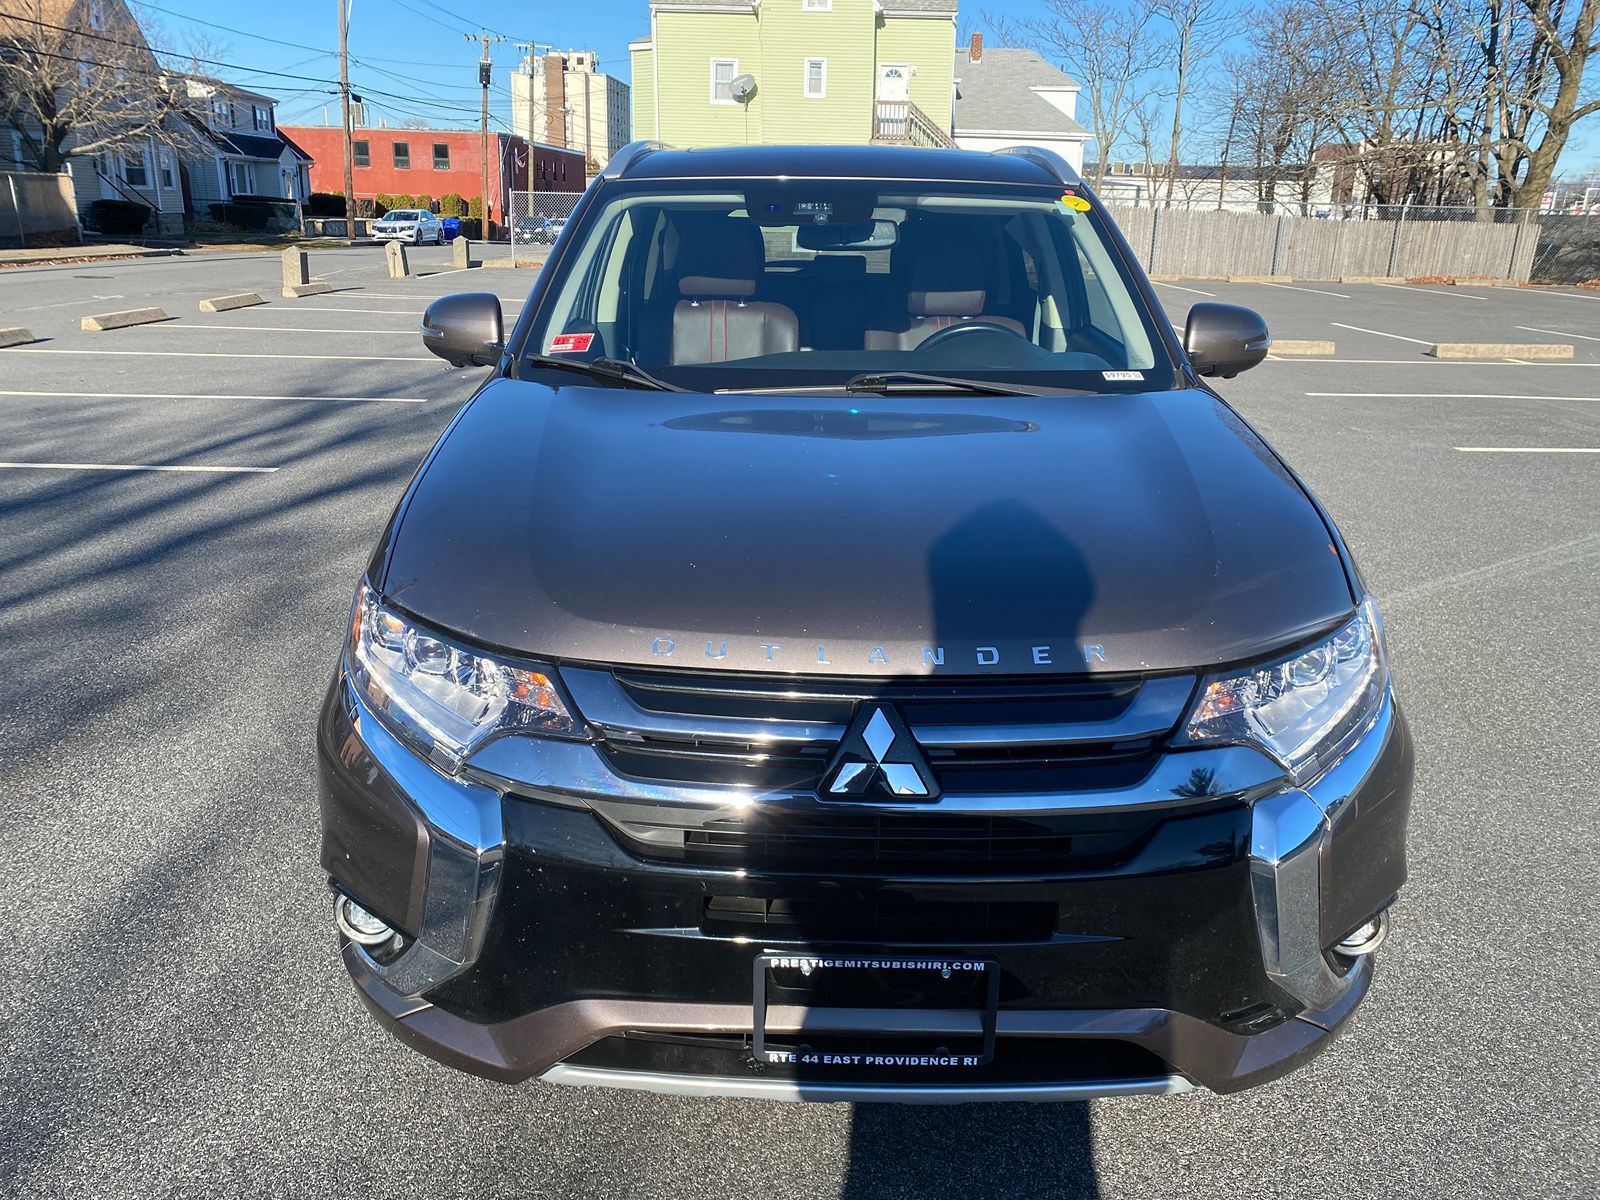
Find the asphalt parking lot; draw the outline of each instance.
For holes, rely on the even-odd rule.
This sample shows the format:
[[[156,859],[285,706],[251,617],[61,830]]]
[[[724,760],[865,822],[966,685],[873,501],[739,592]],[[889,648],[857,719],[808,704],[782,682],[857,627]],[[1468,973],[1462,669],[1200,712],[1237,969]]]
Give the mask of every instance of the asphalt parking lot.
[[[532,279],[528,271],[445,272],[446,250],[413,253],[421,278],[383,279],[380,250],[319,253],[312,268],[340,289],[324,297],[278,300],[276,256],[205,256],[0,272],[0,325],[27,325],[44,341],[0,353],[0,633],[7,699],[0,706],[0,1038],[0,1195],[19,1196],[1237,1197],[1554,1196],[1593,1194],[1599,1177],[1596,852],[1600,690],[1600,454],[1567,452],[1600,447],[1600,293],[1364,285],[1164,284],[1157,289],[1176,323],[1201,298],[1257,306],[1281,338],[1334,338],[1335,358],[1272,361],[1220,388],[1304,476],[1338,519],[1386,613],[1395,674],[1418,741],[1411,874],[1372,994],[1343,1040],[1298,1074],[1249,1093],[1033,1106],[795,1106],[489,1083],[450,1072],[401,1046],[366,1017],[337,959],[318,853],[311,723],[338,650],[352,587],[390,507],[421,456],[482,374],[447,370],[418,345],[415,322],[428,299],[456,289],[494,290],[514,306]],[[1436,340],[1571,342],[1572,363],[1435,362],[1421,350]],[[78,332],[80,315],[158,303],[179,320],[98,335]],[[255,288],[270,304],[208,317],[194,311],[199,298]]]

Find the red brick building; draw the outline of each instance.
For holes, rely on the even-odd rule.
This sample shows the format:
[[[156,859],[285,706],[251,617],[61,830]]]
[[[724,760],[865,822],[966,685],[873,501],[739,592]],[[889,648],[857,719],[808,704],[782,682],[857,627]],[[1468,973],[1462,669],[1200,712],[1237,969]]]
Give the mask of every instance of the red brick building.
[[[354,193],[358,199],[384,194],[427,195],[436,198],[454,192],[470,200],[480,194],[481,135],[478,131],[383,128],[358,128],[353,131]],[[587,184],[582,152],[536,143],[505,133],[491,133],[488,140],[491,219],[503,222],[511,190],[581,192]],[[338,126],[281,126],[280,130],[311,157],[310,182],[312,191],[343,194],[342,132]]]

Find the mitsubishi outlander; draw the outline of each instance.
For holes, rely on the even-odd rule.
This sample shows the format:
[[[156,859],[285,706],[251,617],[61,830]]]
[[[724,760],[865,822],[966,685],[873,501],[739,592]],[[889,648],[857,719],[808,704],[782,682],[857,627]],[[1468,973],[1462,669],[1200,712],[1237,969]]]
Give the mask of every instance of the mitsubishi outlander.
[[[1366,994],[1404,870],[1413,749],[1391,687],[1379,610],[1332,521],[1298,477],[1209,385],[1260,363],[1272,339],[1251,310],[1199,302],[1176,333],[1103,204],[1061,158],[1028,146],[988,153],[891,147],[758,147],[685,151],[634,143],[585,192],[511,328],[492,294],[438,299],[422,323],[423,343],[451,364],[489,369],[402,495],[355,591],[345,648],[319,719],[323,853],[344,964],[376,1019],[425,1055],[484,1076],[781,1099],[956,1101],[1236,1090],[1284,1075],[1326,1047]]]

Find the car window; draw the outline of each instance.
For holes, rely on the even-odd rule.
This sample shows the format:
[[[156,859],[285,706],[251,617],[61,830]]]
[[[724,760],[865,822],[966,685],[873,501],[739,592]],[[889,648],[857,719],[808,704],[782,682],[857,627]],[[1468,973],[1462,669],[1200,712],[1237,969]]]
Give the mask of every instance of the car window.
[[[1108,236],[1108,219],[1078,193],[1034,185],[933,185],[854,180],[792,179],[747,184],[620,183],[604,185],[560,259],[519,354],[620,358],[681,386],[712,390],[841,383],[864,372],[908,370],[1095,391],[1171,386],[1172,374],[1157,322]]]

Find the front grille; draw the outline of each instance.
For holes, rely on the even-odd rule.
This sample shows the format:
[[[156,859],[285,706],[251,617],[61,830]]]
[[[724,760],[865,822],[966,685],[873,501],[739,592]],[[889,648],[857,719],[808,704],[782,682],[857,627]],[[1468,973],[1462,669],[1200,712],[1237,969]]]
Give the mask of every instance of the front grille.
[[[1011,901],[995,902],[909,900],[895,897],[857,896],[841,899],[770,899],[753,896],[711,896],[704,901],[701,930],[711,936],[745,938],[765,944],[800,942],[810,945],[861,943],[880,945],[896,943],[930,943],[948,946],[964,943],[1018,943],[1046,941],[1058,930],[1059,908],[1054,902]]]
[[[602,733],[601,751],[617,774],[646,784],[693,790],[694,806],[593,803],[629,850],[647,859],[717,867],[783,871],[1002,876],[1106,867],[1131,857],[1160,819],[1147,812],[1068,812],[1071,795],[1127,791],[1145,780],[1192,697],[1193,678],[935,681],[929,680],[834,680],[567,668],[562,674],[586,720]],[[882,792],[842,803],[824,789],[829,765],[852,722],[869,705],[890,706],[909,730],[938,783],[939,795],[920,812],[899,805],[875,811],[872,801],[898,799]],[[1004,799],[999,809],[1028,808],[1030,796],[1045,798],[1042,816],[978,813],[990,796]],[[724,795],[730,804],[708,810],[704,800]]]

